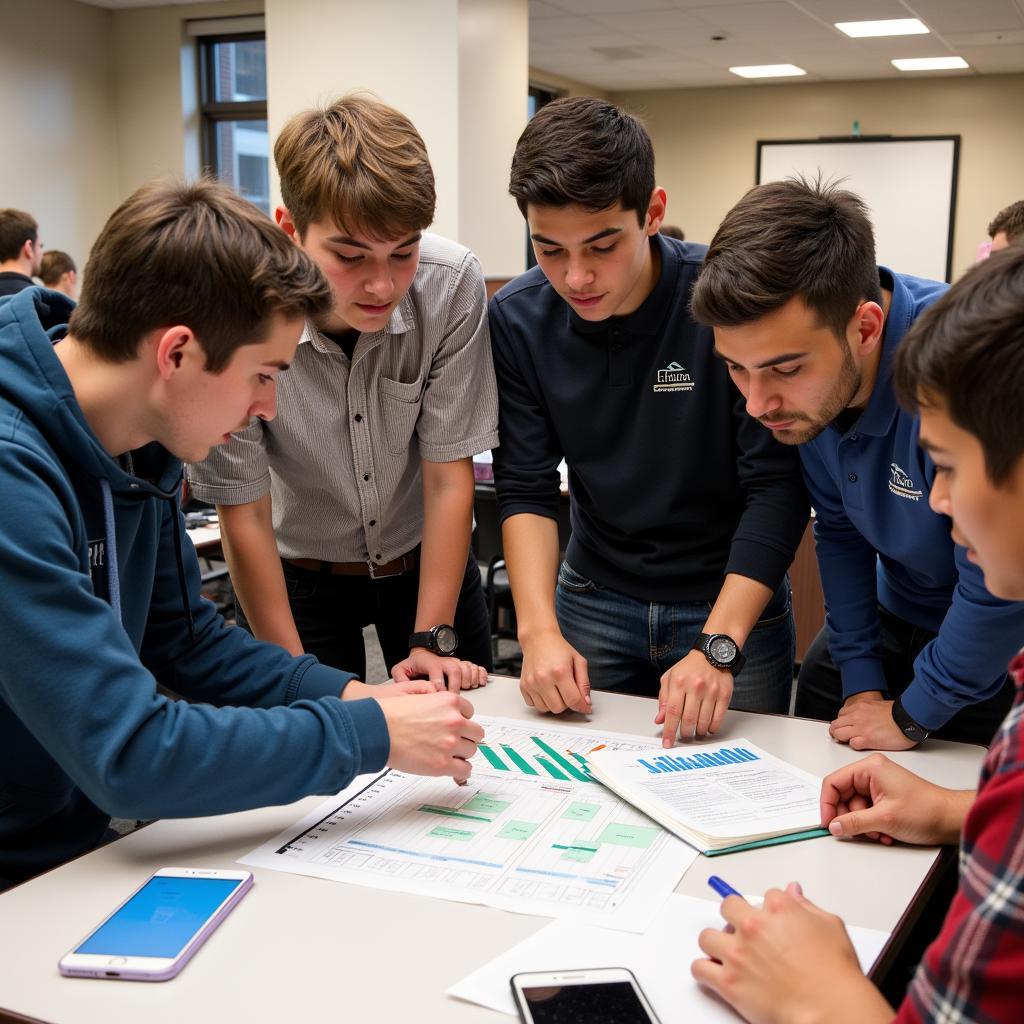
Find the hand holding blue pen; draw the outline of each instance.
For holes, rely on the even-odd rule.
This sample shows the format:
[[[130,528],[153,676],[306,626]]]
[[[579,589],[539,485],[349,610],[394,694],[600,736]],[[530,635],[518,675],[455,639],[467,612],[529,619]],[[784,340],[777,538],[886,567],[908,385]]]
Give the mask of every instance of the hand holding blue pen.
[[[743,900],[744,896],[718,876],[713,875],[708,878],[708,885],[720,896],[724,899],[729,896],[736,896]]]

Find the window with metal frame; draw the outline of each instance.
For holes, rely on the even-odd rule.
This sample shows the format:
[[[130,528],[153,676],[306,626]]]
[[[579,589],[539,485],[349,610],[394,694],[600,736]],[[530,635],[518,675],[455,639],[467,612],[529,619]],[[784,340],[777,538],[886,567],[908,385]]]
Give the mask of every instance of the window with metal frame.
[[[201,132],[201,152],[204,171],[230,184],[244,197],[269,214],[270,208],[265,32],[251,32],[239,34],[202,36],[198,41],[199,57]]]

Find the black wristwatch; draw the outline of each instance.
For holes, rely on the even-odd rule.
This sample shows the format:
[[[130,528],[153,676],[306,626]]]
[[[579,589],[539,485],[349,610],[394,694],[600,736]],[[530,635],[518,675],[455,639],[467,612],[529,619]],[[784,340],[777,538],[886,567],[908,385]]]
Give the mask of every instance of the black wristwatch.
[[[915,721],[902,705],[901,698],[897,697],[892,704],[892,716],[895,723],[906,737],[916,743],[920,743],[929,736],[929,731]]]
[[[409,648],[423,647],[441,656],[452,656],[456,651],[458,644],[458,636],[452,625],[443,624],[432,627],[429,631],[415,632],[409,636]]]
[[[719,633],[711,634],[701,633],[697,637],[691,649],[701,651],[713,667],[731,672],[735,676],[742,668],[746,659],[733,639],[727,635]]]

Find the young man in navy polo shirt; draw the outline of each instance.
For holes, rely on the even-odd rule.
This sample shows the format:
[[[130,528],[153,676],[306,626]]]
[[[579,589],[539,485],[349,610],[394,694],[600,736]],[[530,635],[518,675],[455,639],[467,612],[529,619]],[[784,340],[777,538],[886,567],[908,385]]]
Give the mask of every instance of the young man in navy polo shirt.
[[[716,348],[746,399],[747,412],[783,443],[798,446],[812,505],[816,512],[815,534],[827,612],[826,625],[805,656],[797,683],[796,714],[831,721],[831,736],[858,749],[907,749],[936,731],[946,738],[988,744],[1010,706],[1013,690],[1004,672],[1024,633],[1024,605],[998,600],[986,590],[980,570],[950,537],[948,519],[929,507],[927,496],[936,472],[933,462],[917,445],[920,418],[898,408],[891,381],[893,356],[912,322],[946,291],[946,285],[896,273],[876,265],[872,228],[862,201],[832,185],[789,179],[753,188],[727,215],[711,243],[691,304],[697,321],[714,326]]]
[[[711,333],[693,322],[686,306],[705,248],[659,235],[667,194],[655,184],[652,144],[641,122],[606,101],[572,97],[546,105],[529,123],[513,156],[510,189],[528,223],[538,266],[507,285],[491,300],[489,316],[499,394],[499,447],[495,453],[495,477],[504,544],[523,651],[522,691],[527,704],[553,712],[591,709],[590,686],[660,695],[656,722],[663,726],[663,741],[716,732],[728,706],[786,713],[792,681],[793,629],[786,572],[807,521],[807,504],[796,457],[744,415],[740,396],[713,354]],[[563,457],[569,466],[572,538],[559,567],[557,465]]]

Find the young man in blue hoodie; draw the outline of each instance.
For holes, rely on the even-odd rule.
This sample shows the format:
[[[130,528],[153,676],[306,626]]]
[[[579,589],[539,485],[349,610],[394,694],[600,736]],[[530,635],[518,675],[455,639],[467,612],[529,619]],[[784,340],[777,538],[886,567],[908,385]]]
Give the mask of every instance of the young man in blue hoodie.
[[[997,600],[986,590],[981,572],[950,536],[948,519],[930,508],[926,497],[936,472],[932,460],[917,445],[920,418],[898,408],[892,385],[892,361],[901,341],[915,319],[945,292],[947,285],[896,273],[876,265],[872,227],[861,199],[832,185],[793,179],[753,188],[727,215],[713,239],[691,301],[696,320],[714,327],[716,349],[746,400],[746,410],[784,444],[797,445],[815,516],[815,540],[827,611],[826,625],[806,653],[797,682],[796,714],[831,721],[830,735],[856,749],[907,749],[936,731],[942,737],[988,745],[1011,704],[1014,689],[1005,670],[1024,633],[1024,604]]]
[[[275,415],[275,380],[291,363],[305,320],[330,307],[330,290],[319,271],[271,222],[223,186],[206,182],[191,186],[155,184],[140,189],[113,214],[93,249],[79,306],[52,292],[29,288],[0,306],[0,730],[0,888],[90,849],[103,839],[111,817],[168,817],[216,814],[338,791],[357,774],[392,765],[412,772],[465,779],[481,732],[466,701],[422,681],[377,688],[227,626],[201,594],[197,560],[178,508],[182,459],[198,460],[253,418]],[[158,683],[196,703],[172,700],[157,693]]]

